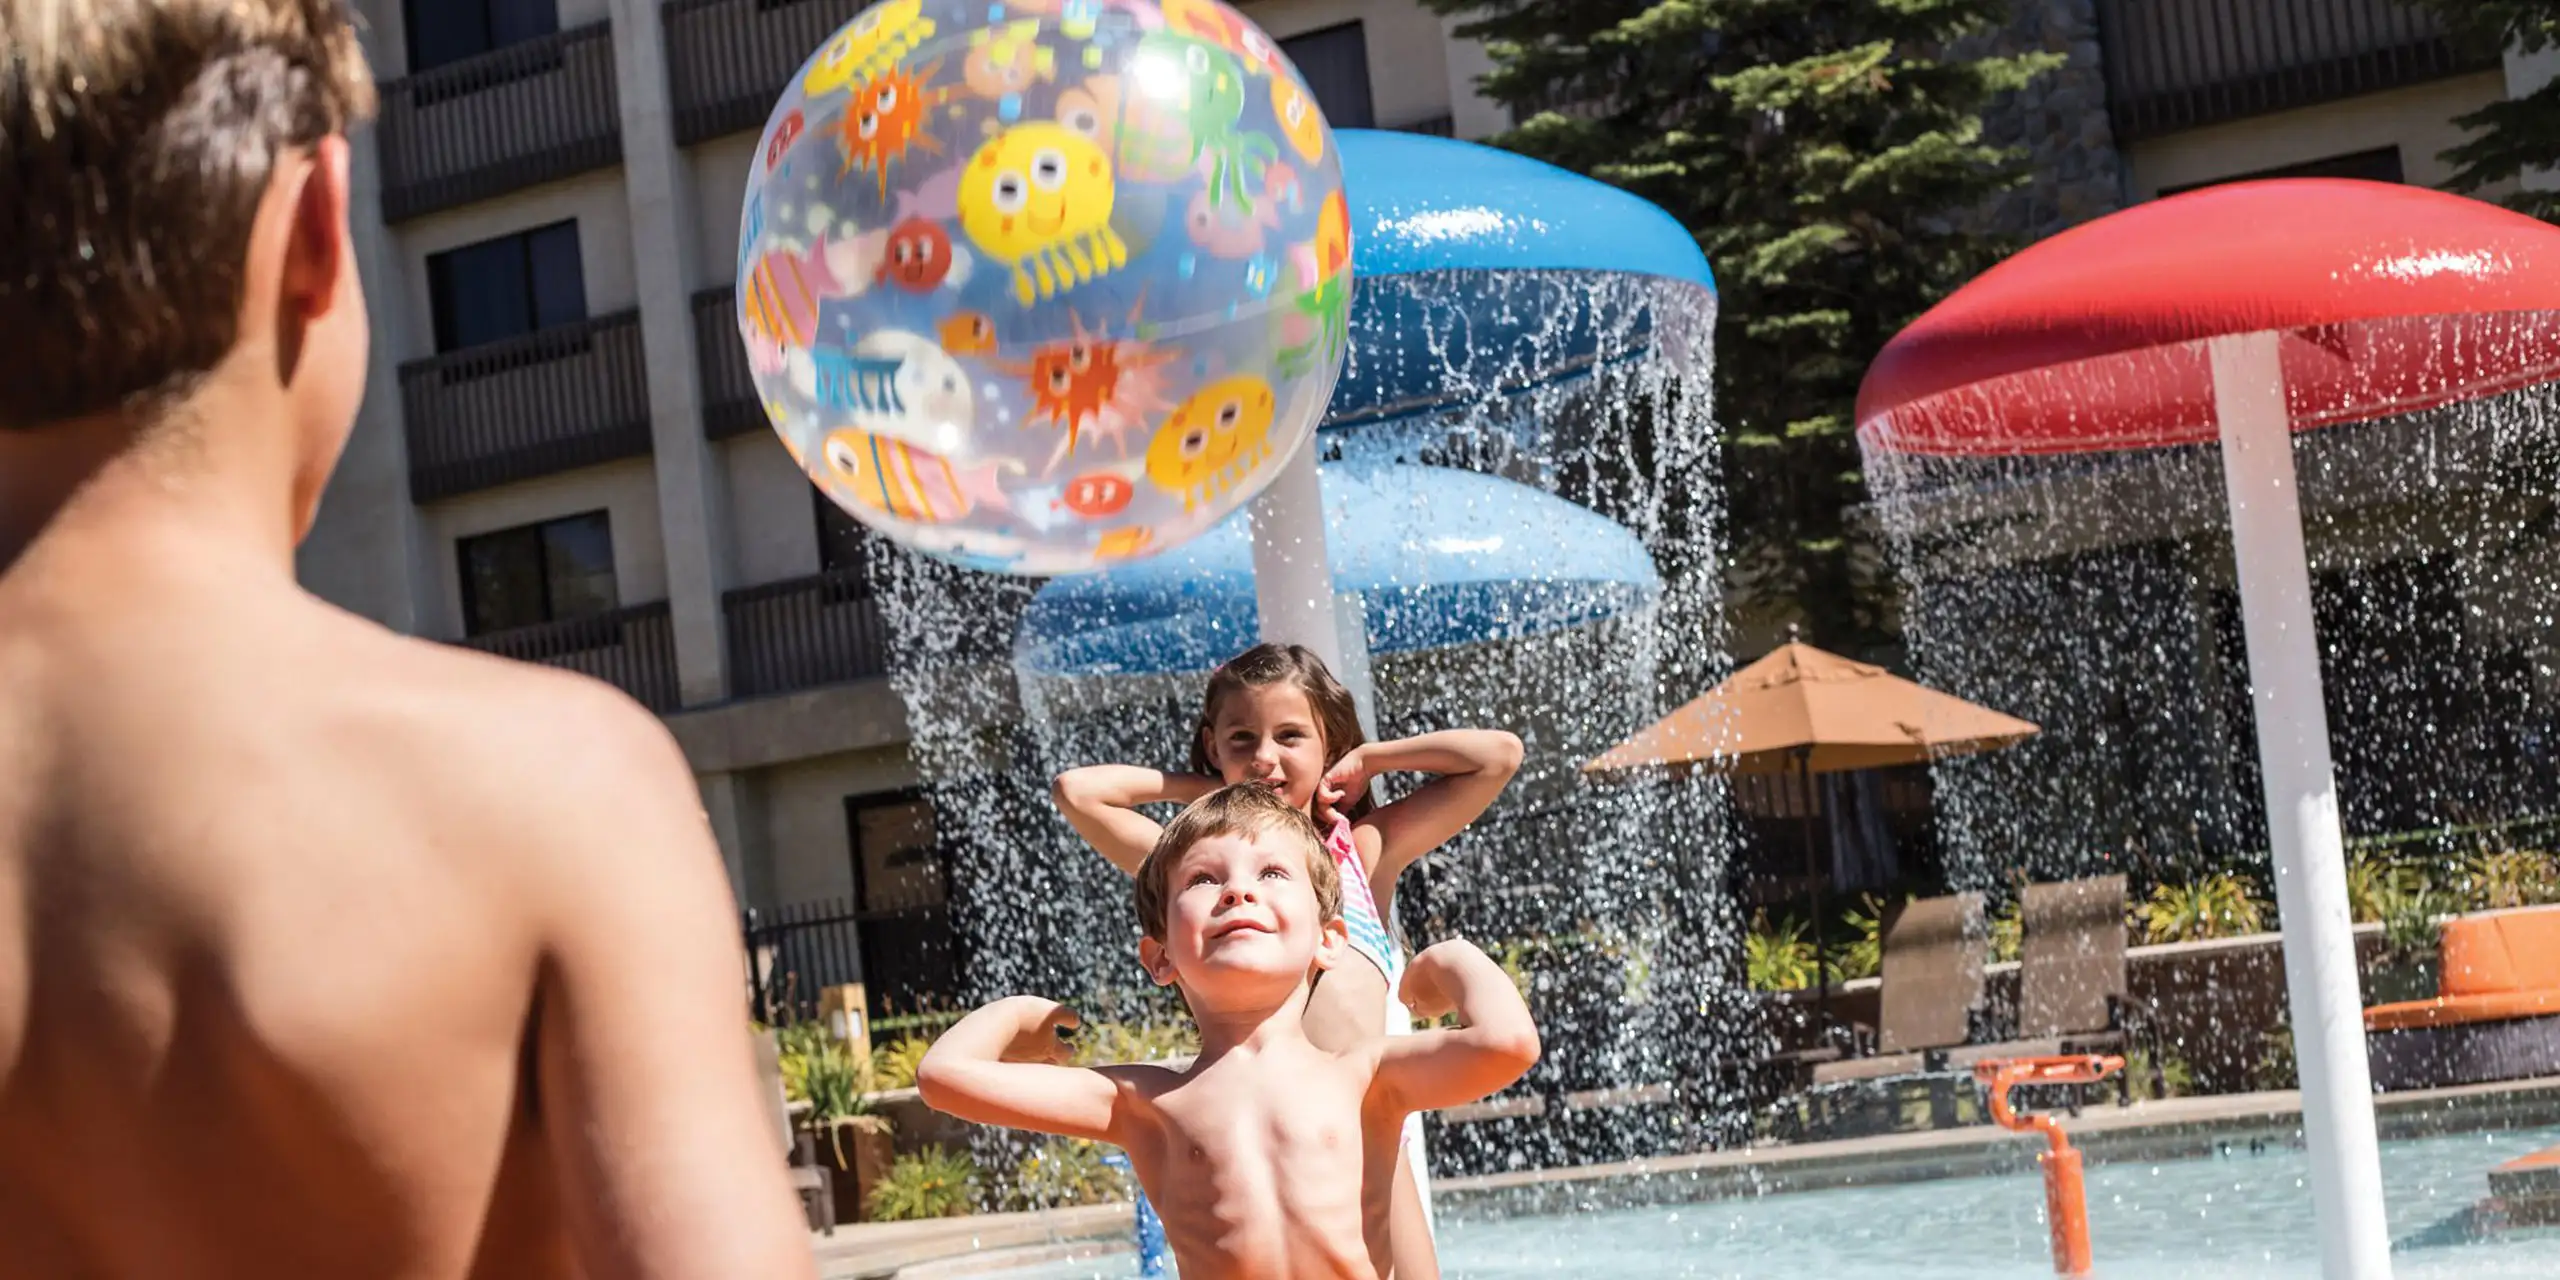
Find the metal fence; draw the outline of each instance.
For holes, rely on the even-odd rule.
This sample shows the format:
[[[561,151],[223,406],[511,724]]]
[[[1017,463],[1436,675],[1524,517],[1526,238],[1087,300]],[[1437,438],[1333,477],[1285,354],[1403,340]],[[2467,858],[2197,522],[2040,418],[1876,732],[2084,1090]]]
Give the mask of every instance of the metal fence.
[[[584,466],[648,455],[652,447],[644,355],[638,311],[632,310],[408,363],[399,371],[414,500],[422,502]]]
[[[622,142],[610,23],[601,22],[496,49],[486,54],[384,83],[380,90],[378,140],[382,177],[382,216],[392,223],[620,162]]]
[[[2434,14],[2390,0],[2098,0],[2111,118],[2119,139],[2132,140],[2258,114],[2308,106],[2497,66],[2497,57],[2454,48]]]

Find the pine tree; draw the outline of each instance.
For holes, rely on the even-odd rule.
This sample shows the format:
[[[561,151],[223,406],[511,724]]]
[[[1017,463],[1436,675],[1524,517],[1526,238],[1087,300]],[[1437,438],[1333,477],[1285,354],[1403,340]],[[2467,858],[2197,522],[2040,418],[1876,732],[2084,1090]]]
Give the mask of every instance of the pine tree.
[[[2466,195],[2520,177],[2526,169],[2560,164],[2560,77],[2523,98],[2503,99],[2453,120],[2474,135],[2442,156],[2457,169],[2449,186]],[[2560,45],[2560,0],[2420,0],[2442,17],[2452,40],[2488,56],[2510,47],[2529,55]],[[2508,198],[2508,205],[2546,221],[2560,222],[2560,192],[2520,190]]]
[[[1462,18],[1458,34],[1484,40],[1494,66],[1478,87],[1522,123],[1492,142],[1625,188],[1665,208],[1694,232],[1718,274],[1717,417],[1724,433],[1733,586],[1751,613],[1804,620],[1813,639],[1853,650],[1880,640],[1891,625],[1891,584],[1874,549],[1851,528],[1847,510],[1865,499],[1852,417],[1856,391],[1868,363],[1898,329],[2014,247],[1977,215],[2025,177],[2024,156],[1982,142],[1982,112],[2000,93],[2021,88],[2062,61],[2057,55],[1963,57],[2004,23],[2010,0],[1423,0],[1427,7]]]

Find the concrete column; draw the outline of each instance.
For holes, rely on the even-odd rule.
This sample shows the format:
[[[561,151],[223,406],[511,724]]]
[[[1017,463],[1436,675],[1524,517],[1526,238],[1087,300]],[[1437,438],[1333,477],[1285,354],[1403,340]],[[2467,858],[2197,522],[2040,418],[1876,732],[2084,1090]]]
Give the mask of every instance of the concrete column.
[[[1481,96],[1476,87],[1477,79],[1492,70],[1492,60],[1480,42],[1457,35],[1456,28],[1468,19],[1451,15],[1440,19],[1446,50],[1446,65],[1454,137],[1471,141],[1509,130],[1515,123],[1507,109]]]
[[[732,561],[724,468],[704,432],[699,367],[690,311],[696,244],[691,173],[672,135],[672,110],[658,0],[611,0],[615,59],[636,284],[641,313],[664,549],[682,703],[689,706],[719,701],[725,696],[725,656],[721,593],[729,583]]]
[[[759,790],[749,776],[736,772],[716,772],[696,776],[705,811],[719,843],[733,893],[741,907],[771,905],[771,856],[762,839],[764,827]]]
[[[375,132],[367,126],[350,138],[350,228],[371,331],[365,392],[348,442],[320,504],[311,533],[297,551],[297,576],[307,590],[403,634],[443,636],[453,630],[436,590],[418,510],[411,502],[398,369],[412,351],[398,240],[381,219],[381,176]],[[398,52],[373,44],[382,26],[370,23],[364,34],[369,59],[379,67]]]
[[[2550,48],[2528,55],[2510,47],[2504,55],[2504,70],[2508,99],[2522,99],[2539,91],[2560,73],[2560,48]],[[2548,167],[2529,168],[2521,175],[2520,185],[2528,191],[2560,191],[2560,172]]]

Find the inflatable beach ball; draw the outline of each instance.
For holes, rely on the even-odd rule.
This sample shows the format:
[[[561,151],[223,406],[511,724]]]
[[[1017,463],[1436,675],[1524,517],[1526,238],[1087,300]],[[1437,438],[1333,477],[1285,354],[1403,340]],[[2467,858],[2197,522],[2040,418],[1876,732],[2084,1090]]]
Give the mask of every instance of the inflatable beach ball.
[[[766,412],[795,461],[837,505],[901,542],[977,569],[1046,576],[1149,556],[1196,536],[1254,497],[1315,428],[1345,356],[1350,295],[1350,226],[1333,138],[1301,76],[1251,22],[1214,0],[887,0],[846,23],[798,72],[766,127],[743,201],[737,319]]]

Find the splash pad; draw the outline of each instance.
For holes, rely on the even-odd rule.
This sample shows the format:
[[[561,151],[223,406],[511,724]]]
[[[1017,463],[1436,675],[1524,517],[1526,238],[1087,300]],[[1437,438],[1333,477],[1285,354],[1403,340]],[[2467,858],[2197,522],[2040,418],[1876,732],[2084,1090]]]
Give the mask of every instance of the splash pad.
[[[1429,137],[1340,132],[1355,238],[1350,360],[1314,447],[1295,456],[1248,516],[1201,536],[1202,576],[1134,568],[1058,580],[1035,606],[1035,583],[969,574],[883,548],[875,562],[917,761],[944,822],[969,996],[1030,989],[1138,1008],[1126,882],[1080,844],[1053,812],[1045,785],[1062,768],[1111,759],[1179,767],[1196,714],[1200,672],[1261,635],[1297,639],[1340,656],[1345,675],[1373,672],[1375,728],[1388,737],[1453,725],[1503,726],[1527,739],[1531,760],[1502,804],[1403,883],[1400,915],[1410,932],[1522,943],[1533,967],[1560,956],[1542,1015],[1560,1028],[1535,1087],[1555,1092],[1682,1079],[1702,1020],[1742,1017],[1733,922],[1722,900],[1723,824],[1713,781],[1630,788],[1597,801],[1582,794],[1574,765],[1705,687],[1725,666],[1715,560],[1721,515],[1706,392],[1714,309],[1712,278],[1692,239],[1658,210],[1618,191],[1503,152]],[[1695,1092],[1677,1106],[1535,1126],[1486,1125],[1443,1146],[1466,1169],[1676,1149],[1696,1139]],[[1170,655],[1108,652],[1149,620],[1131,608],[1171,590],[1173,626],[1196,634]],[[1411,538],[1430,552],[1418,563],[1362,555]]]
[[[2113,515],[2108,488],[2147,489],[2154,502],[2125,504],[2154,527],[2186,518],[2161,499],[2212,500],[2192,472],[2201,445],[2217,442],[2252,710],[2290,997],[2325,1275],[2388,1276],[2389,1262],[2320,649],[2293,432],[2425,415],[2547,383],[2560,366],[2560,231],[2489,206],[2424,190],[2354,182],[2282,181],[2225,187],[2140,206],[2033,246],[1959,291],[1889,344],[1861,390],[1860,431],[1888,525],[1912,579],[1914,652],[1939,684],[1981,697],[1984,636],[1941,612],[1951,579],[1997,580],[2009,559],[2033,559],[2091,545],[2089,515]],[[2450,431],[2440,419],[2402,442],[2462,435],[2458,413]],[[1993,535],[1979,522],[1985,503],[2002,507],[2009,527]],[[2010,700],[2067,742],[2050,711]],[[2090,501],[2069,515],[2049,503],[2065,491]],[[2114,696],[2161,698],[2159,689],[2133,688]],[[2506,434],[2483,427],[2479,445]]]

